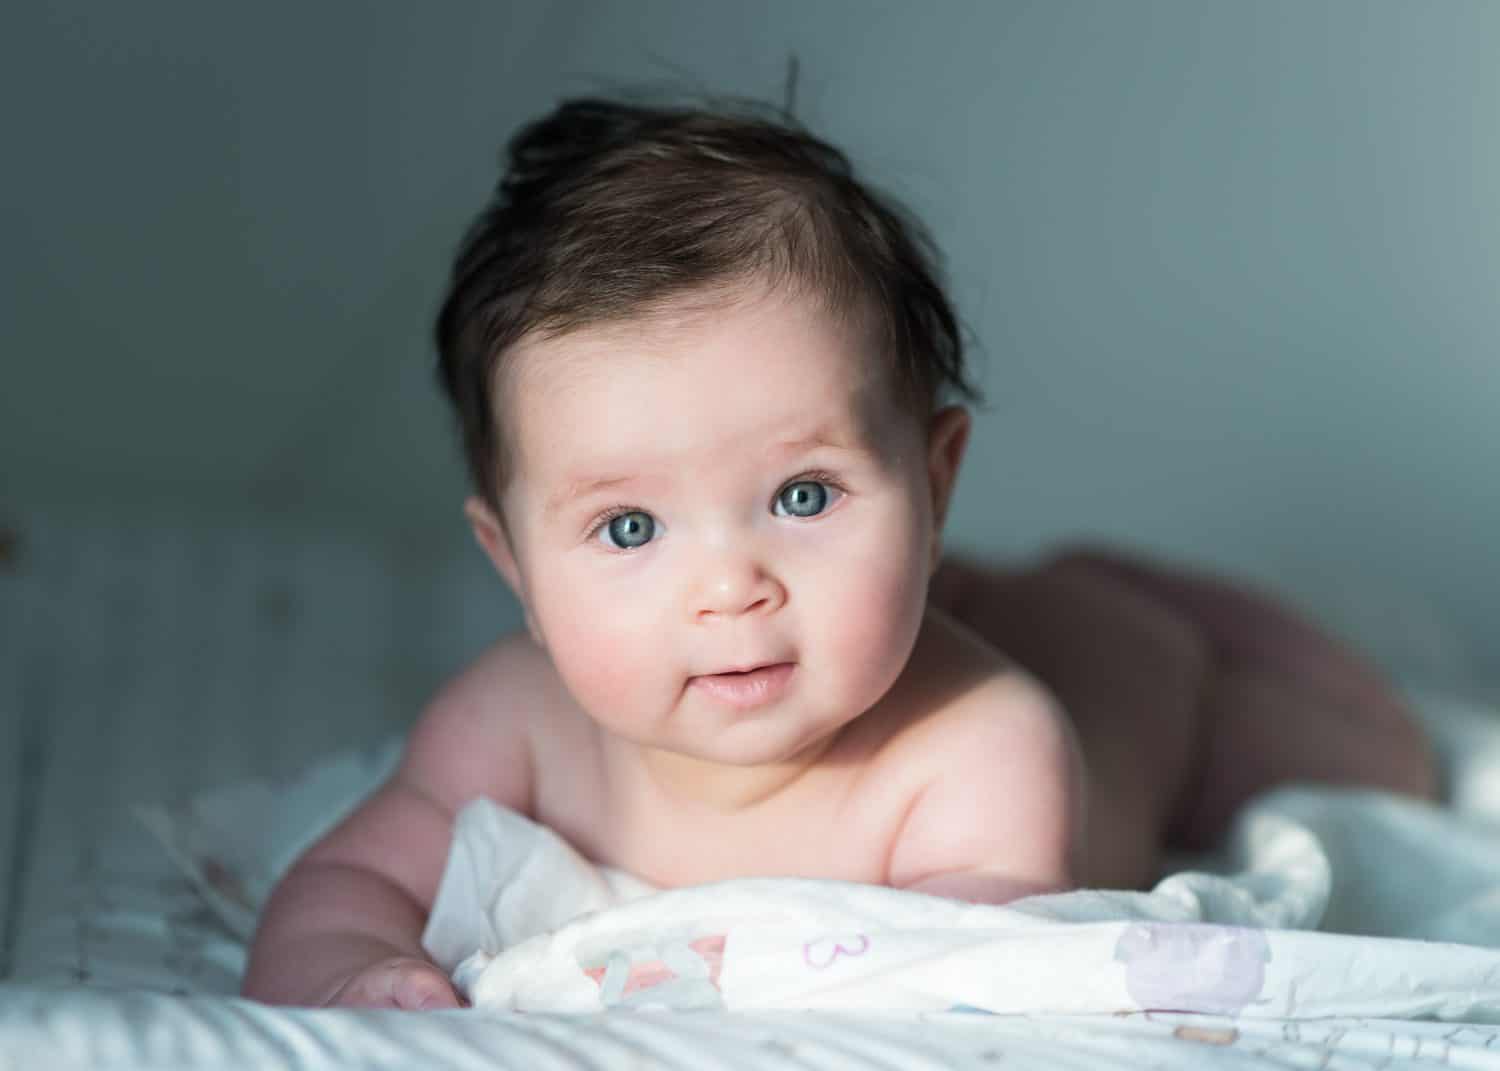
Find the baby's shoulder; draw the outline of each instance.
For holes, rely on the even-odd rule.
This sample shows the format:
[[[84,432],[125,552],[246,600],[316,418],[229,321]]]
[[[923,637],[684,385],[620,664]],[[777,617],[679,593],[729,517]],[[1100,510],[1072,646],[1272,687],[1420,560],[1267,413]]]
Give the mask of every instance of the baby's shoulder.
[[[454,808],[481,794],[522,813],[530,813],[535,754],[533,729],[556,703],[559,686],[556,673],[545,653],[523,632],[495,642],[443,686],[430,701],[408,736],[401,772],[426,792]]]
[[[1074,746],[1067,718],[1052,693],[1038,680],[975,633],[940,610],[930,610],[896,697],[901,709],[895,717],[900,726],[890,741],[897,751],[929,767],[949,769],[955,759],[993,761],[997,754],[1036,761],[1045,755],[1062,756]]]
[[[1085,770],[1072,725],[1058,702],[1042,683],[959,624],[939,615],[913,670],[928,701],[894,742],[892,759],[911,798],[891,859],[889,880],[899,885],[945,870],[990,867],[1002,875],[1050,884],[1061,881],[1076,863],[1080,842]]]

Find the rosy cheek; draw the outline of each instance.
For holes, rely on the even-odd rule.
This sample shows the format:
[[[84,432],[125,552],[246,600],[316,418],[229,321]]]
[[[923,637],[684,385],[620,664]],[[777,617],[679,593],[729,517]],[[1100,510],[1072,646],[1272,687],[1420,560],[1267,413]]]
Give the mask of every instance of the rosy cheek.
[[[628,699],[651,687],[650,667],[660,661],[658,630],[652,626],[648,608],[637,605],[620,606],[620,600],[593,597],[591,592],[548,591],[539,617],[553,663],[572,693],[591,712],[604,713],[601,704],[623,706]]]
[[[863,667],[864,671],[879,676],[890,676],[893,665],[899,669],[910,649],[922,612],[922,573],[914,564],[917,557],[909,546],[892,547],[886,546],[862,556],[859,566],[846,575],[858,579],[845,594],[838,616],[841,654],[848,665]]]

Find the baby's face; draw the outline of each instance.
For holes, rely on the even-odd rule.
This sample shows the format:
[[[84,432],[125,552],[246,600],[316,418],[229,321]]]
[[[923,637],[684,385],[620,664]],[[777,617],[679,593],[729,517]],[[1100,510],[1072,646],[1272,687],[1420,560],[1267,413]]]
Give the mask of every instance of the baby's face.
[[[510,540],[496,560],[525,605],[530,625],[576,700],[606,731],[644,747],[737,767],[783,762],[805,752],[877,702],[903,670],[919,630],[935,548],[934,486],[927,426],[897,405],[879,359],[861,349],[867,344],[804,300],[760,293],[727,306],[665,319],[586,329],[557,339],[523,342],[509,357],[502,393],[512,476],[501,498]]]

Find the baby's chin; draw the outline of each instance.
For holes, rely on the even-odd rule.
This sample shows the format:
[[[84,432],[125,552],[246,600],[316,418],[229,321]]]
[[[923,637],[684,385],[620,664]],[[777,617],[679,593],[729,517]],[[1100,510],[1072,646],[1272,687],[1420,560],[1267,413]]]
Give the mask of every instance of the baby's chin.
[[[680,775],[711,778],[717,771],[729,777],[764,769],[769,775],[780,769],[800,770],[819,762],[869,708],[822,702],[810,708],[805,697],[793,697],[760,709],[736,712],[717,704],[691,700],[651,719],[613,720],[607,717],[591,717],[600,731],[641,756],[650,764],[660,761]]]
[[[791,735],[774,725],[755,726],[747,723],[733,726],[714,739],[692,748],[688,753],[703,763],[745,770],[801,769],[814,764],[824,757],[854,716],[836,724]]]

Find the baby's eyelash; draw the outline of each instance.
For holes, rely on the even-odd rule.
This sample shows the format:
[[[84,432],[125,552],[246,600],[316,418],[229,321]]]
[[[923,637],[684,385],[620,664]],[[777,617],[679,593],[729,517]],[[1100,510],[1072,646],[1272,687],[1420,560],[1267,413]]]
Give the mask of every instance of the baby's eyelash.
[[[614,520],[629,513],[646,512],[638,507],[618,505],[606,509],[595,517],[586,528],[585,539],[589,540],[596,539],[601,531]]]
[[[778,489],[778,493],[787,487],[800,482],[816,482],[824,484],[838,491],[847,493],[847,488],[831,473],[824,470],[812,470],[793,477],[783,482]]]

